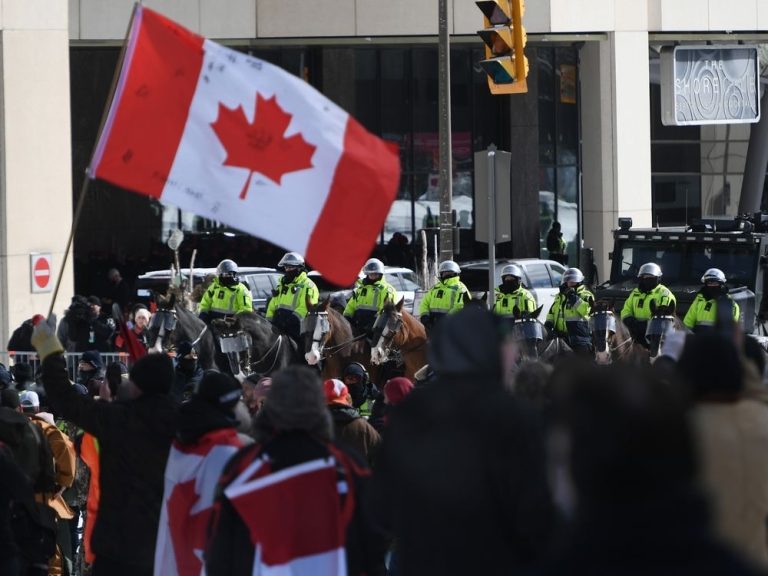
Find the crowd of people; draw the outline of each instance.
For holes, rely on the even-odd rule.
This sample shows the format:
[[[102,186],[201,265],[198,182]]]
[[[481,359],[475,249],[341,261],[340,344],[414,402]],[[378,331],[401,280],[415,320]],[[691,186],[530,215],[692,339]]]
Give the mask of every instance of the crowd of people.
[[[267,377],[251,376],[243,384],[224,372],[206,371],[188,398],[174,398],[176,370],[167,354],[149,354],[121,376],[116,395],[105,382],[97,393],[69,380],[54,318],[38,320],[31,339],[43,363],[40,378],[46,401],[32,391],[3,390],[0,400],[0,574],[72,574],[72,551],[82,545],[92,575],[254,574],[272,571],[311,575],[540,574],[758,574],[768,568],[768,474],[760,459],[768,447],[768,393],[763,380],[765,354],[748,335],[715,331],[673,339],[655,364],[597,366],[578,355],[564,356],[554,367],[536,363],[517,365],[515,343],[505,337],[502,317],[472,305],[441,320],[431,334],[429,379],[414,382],[399,376],[385,382],[370,409],[366,368],[351,363],[339,377],[323,381],[308,367],[292,366]],[[85,515],[85,535],[79,535],[77,519]]]
[[[728,295],[723,271],[709,269],[683,325],[692,332],[669,335],[656,362],[599,366],[592,362],[589,315],[595,300],[578,268],[568,268],[545,323],[551,336],[565,338],[577,354],[559,357],[553,363],[522,362],[518,343],[510,337],[509,322],[534,313],[536,304],[517,265],[505,266],[490,312],[472,302],[455,261],[440,264],[438,281],[421,302],[420,319],[429,330],[428,364],[415,381],[395,375],[373,382],[365,365],[349,360],[337,376],[322,381],[314,368],[298,365],[240,380],[223,371],[201,369],[193,342],[178,342],[173,359],[164,353],[142,355],[129,368],[118,362],[105,365],[96,343],[112,342],[125,331],[101,332],[99,302],[76,298],[62,319],[37,317],[25,323],[30,347],[42,362],[37,375],[23,362],[0,368],[0,575],[239,575],[268,573],[371,576],[479,574],[758,574],[768,569],[768,473],[760,460],[768,445],[768,391],[764,379],[766,354],[755,339],[739,331],[739,308]],[[303,256],[290,252],[279,262],[284,274],[265,314],[277,328],[299,340],[303,317],[318,300],[318,290],[306,274]],[[638,283],[619,315],[637,342],[645,341],[645,325],[658,307],[674,311],[676,297],[661,283],[662,269],[650,262],[639,268]],[[397,291],[386,282],[382,261],[372,257],[343,312],[357,334],[368,334],[383,305],[397,300]],[[237,264],[227,258],[202,296],[198,314],[204,322],[251,311],[250,294],[239,281]],[[139,338],[150,324],[149,310],[132,309],[128,328]],[[75,379],[67,371],[65,352],[80,353]],[[81,313],[89,324],[76,323]]]

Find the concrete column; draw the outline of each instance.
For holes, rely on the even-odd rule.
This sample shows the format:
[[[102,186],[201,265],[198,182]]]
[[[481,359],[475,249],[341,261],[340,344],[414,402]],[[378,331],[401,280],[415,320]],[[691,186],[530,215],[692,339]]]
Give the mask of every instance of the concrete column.
[[[5,353],[10,332],[36,312],[47,313],[52,293],[33,294],[31,290],[30,254],[40,252],[52,254],[52,286],[61,267],[72,214],[68,9],[66,2],[48,2],[44,0],[0,0],[0,147],[0,353]],[[54,311],[60,313],[68,305],[73,293],[73,277],[70,259]]]
[[[587,43],[580,52],[583,187],[583,230],[585,246],[594,248],[600,281],[605,280],[610,270],[608,256],[613,244],[611,231],[616,228],[618,217],[631,217],[635,226],[650,226],[652,222],[650,141],[650,103],[648,49],[648,33],[641,31],[611,32],[607,41]]]

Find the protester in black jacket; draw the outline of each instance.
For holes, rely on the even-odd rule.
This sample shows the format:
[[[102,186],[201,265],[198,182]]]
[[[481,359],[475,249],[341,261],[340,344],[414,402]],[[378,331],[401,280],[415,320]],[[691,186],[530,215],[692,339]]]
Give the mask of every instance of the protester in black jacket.
[[[69,381],[61,344],[55,336],[55,316],[46,321],[39,321],[33,333],[32,342],[42,359],[42,377],[51,405],[60,416],[92,434],[98,439],[100,448],[100,481],[101,493],[98,519],[94,529],[92,544],[96,558],[92,576],[151,575],[153,571],[154,549],[164,486],[164,472],[169,449],[177,427],[177,406],[168,395],[174,376],[172,361],[165,355],[149,355],[140,359],[130,370],[128,385],[132,399],[108,403],[78,394]]]
[[[406,576],[483,574],[514,574],[535,564],[544,554],[550,536],[552,509],[547,483],[543,444],[539,425],[503,387],[497,320],[488,312],[475,306],[446,317],[432,336],[429,365],[436,371],[436,380],[414,390],[392,410],[385,429],[374,478],[381,521],[395,536],[398,573]]]

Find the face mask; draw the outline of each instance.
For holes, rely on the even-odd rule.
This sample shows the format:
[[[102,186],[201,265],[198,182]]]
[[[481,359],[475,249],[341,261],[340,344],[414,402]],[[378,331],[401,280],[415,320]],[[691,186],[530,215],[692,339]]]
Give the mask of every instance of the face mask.
[[[706,286],[706,285],[702,287],[701,293],[705,299],[711,299],[715,298],[719,295],[724,292],[723,288],[719,285],[713,286]]]
[[[284,282],[289,283],[291,282],[298,276],[299,272],[298,270],[292,270],[290,271],[286,271],[284,274]]]
[[[375,283],[376,281],[376,279],[372,279],[366,276],[363,280],[362,284],[363,283],[365,285],[371,285]]]
[[[505,291],[509,292],[513,292],[517,290],[520,286],[520,284],[519,280],[515,279],[512,279],[504,281],[504,285]]]
[[[220,284],[226,287],[231,287],[236,285],[238,280],[234,277],[228,276],[223,276],[218,280],[220,280]]]
[[[92,370],[86,371],[78,370],[77,375],[77,382],[81,384],[85,385],[96,375],[96,371]]]
[[[645,293],[649,292],[655,288],[659,284],[659,279],[655,278],[641,278],[639,281],[638,286],[641,292],[645,292]]]

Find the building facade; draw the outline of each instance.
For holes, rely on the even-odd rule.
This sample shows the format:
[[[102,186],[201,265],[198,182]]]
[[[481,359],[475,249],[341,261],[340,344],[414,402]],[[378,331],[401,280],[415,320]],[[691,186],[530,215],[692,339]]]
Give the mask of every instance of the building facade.
[[[453,206],[460,233],[459,260],[483,256],[485,245],[474,241],[474,153],[492,144],[513,153],[511,180],[512,241],[498,246],[499,255],[547,256],[543,242],[552,220],[561,221],[571,263],[577,263],[580,247],[593,247],[601,280],[607,270],[612,231],[619,217],[631,217],[636,225],[677,223],[699,215],[736,213],[750,125],[686,128],[662,126],[659,112],[658,57],[660,47],[689,42],[764,42],[768,32],[768,0],[529,0],[524,20],[528,31],[529,93],[491,97],[477,63],[484,55],[477,32],[483,19],[473,0],[448,0],[451,43]],[[133,6],[127,0],[68,0],[68,10],[36,0],[0,0],[2,45],[2,173],[0,179],[0,346],[3,350],[10,331],[35,311],[47,310],[52,293],[31,293],[31,253],[51,253],[53,275],[58,275],[75,204],[79,194]],[[400,145],[403,176],[397,199],[380,238],[384,245],[397,233],[418,244],[420,229],[434,225],[437,214],[438,136],[437,2],[433,0],[326,0],[308,5],[277,0],[158,0],[144,3],[202,35],[275,63],[307,80],[358,118],[370,130]],[[95,181],[89,187],[74,245],[75,271],[67,269],[53,310],[62,312],[74,292],[97,293],[106,268],[118,262],[129,277],[168,259],[162,243],[172,227],[205,230],[213,224]],[[243,264],[268,264],[278,251],[254,241],[248,254],[265,258]]]

